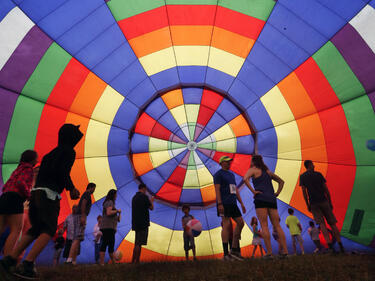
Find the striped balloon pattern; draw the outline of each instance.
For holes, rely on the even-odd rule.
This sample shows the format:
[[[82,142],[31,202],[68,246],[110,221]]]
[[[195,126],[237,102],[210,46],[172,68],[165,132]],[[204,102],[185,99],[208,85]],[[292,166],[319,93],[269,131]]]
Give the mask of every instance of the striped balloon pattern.
[[[27,149],[35,149],[41,157],[57,145],[57,130],[65,123],[79,124],[84,137],[76,147],[77,158],[71,172],[72,181],[82,193],[90,181],[97,184],[79,262],[94,262],[92,234],[97,215],[102,213],[103,197],[113,188],[118,190],[117,207],[122,209],[123,216],[116,233],[116,248],[123,252],[122,262],[130,261],[135,236],[131,228],[131,200],[141,181],[147,184],[149,193],[156,196],[155,208],[150,215],[149,240],[142,254],[142,260],[184,260],[181,218],[183,204],[191,205],[191,214],[202,223],[202,233],[196,239],[197,255],[203,258],[222,257],[221,222],[216,213],[215,196],[212,176],[218,169],[220,156],[227,155],[234,159],[231,169],[247,209],[243,216],[246,223],[242,233],[241,245],[243,256],[251,252],[252,232],[248,224],[255,213],[252,194],[243,185],[242,178],[250,165],[252,153],[261,154],[269,168],[285,180],[285,186],[277,201],[283,229],[288,208],[293,208],[304,228],[302,233],[307,248],[314,249],[306,230],[312,214],[306,209],[298,177],[304,171],[303,160],[312,159],[317,169],[326,177],[342,237],[347,248],[367,250],[374,244],[374,208],[375,154],[365,144],[375,137],[375,0],[141,0],[49,0],[1,0],[0,8],[0,186],[6,181],[17,165],[21,152]],[[62,196],[59,224],[65,220],[75,202],[64,192]],[[53,246],[44,250],[40,261],[48,264]]]

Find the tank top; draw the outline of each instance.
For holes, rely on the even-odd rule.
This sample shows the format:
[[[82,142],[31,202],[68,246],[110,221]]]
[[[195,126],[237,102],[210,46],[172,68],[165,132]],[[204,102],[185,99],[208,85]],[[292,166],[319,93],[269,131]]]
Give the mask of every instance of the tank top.
[[[252,178],[253,185],[255,190],[260,192],[261,190],[262,194],[257,194],[254,198],[255,200],[260,201],[272,203],[276,203],[276,197],[274,191],[274,189],[272,183],[272,179],[266,171],[262,171],[262,175],[257,178]]]

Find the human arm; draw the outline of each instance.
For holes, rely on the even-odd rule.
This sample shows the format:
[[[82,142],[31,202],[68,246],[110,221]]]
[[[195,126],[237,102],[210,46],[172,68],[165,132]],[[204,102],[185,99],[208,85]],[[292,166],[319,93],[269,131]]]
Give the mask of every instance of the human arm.
[[[82,198],[81,207],[81,213],[80,224],[83,225],[86,223],[86,214],[87,200],[86,198]]]
[[[243,178],[245,184],[253,194],[254,196],[258,194],[259,194],[263,193],[261,191],[257,191],[252,187],[250,183],[250,179],[253,175],[253,170],[251,167],[246,173],[244,177]]]
[[[243,203],[241,196],[239,192],[239,190],[240,189],[236,188],[236,196],[238,201],[240,202],[243,214],[244,213],[246,213],[246,209]]]
[[[149,209],[152,210],[154,209],[154,203],[153,205],[154,201],[154,196],[151,196],[150,200],[149,198],[150,206],[149,204]]]
[[[333,210],[333,205],[331,199],[330,193],[328,188],[325,182],[323,182],[323,186],[326,197],[328,200],[332,210]]]
[[[303,196],[306,203],[306,207],[307,206],[309,212],[311,212],[311,207],[308,196],[307,189],[305,186],[302,186]]]
[[[117,219],[119,223],[121,220],[121,211],[119,208],[117,211],[118,215]]]
[[[300,223],[298,221],[298,224],[297,224],[301,232],[302,232],[302,227]]]
[[[275,194],[276,197],[278,197],[282,190],[284,186],[284,182],[280,177],[269,170],[267,170],[268,175],[272,178],[272,180],[276,181],[278,184],[278,188]]]
[[[220,184],[214,184],[215,188],[216,198],[218,206],[218,211],[221,215],[224,211],[224,209],[221,196],[220,188]]]
[[[59,182],[59,184],[65,188],[66,190],[70,192],[70,197],[72,200],[76,200],[80,198],[80,193],[75,187],[71,179],[70,175],[71,169],[75,161],[75,157],[76,155],[74,150],[67,152],[63,151],[63,156],[61,161],[61,165],[58,172]]]

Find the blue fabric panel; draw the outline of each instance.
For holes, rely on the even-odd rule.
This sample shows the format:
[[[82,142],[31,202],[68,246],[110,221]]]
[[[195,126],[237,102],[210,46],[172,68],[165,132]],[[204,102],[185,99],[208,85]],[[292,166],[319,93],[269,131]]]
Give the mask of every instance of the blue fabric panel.
[[[150,212],[150,219],[151,221],[167,228],[172,229],[175,223],[176,216],[178,211],[178,209],[170,207],[157,201],[155,202],[154,203],[154,210]]]
[[[234,77],[231,76],[225,73],[215,69],[209,67],[207,68],[206,79],[205,84],[210,87],[218,91],[223,92],[227,92],[232,83],[233,83]]]
[[[37,0],[16,0],[18,1],[13,1],[20,5],[19,6],[28,16],[30,18],[36,23],[61,6],[68,2],[68,0],[57,0],[53,1]]]
[[[114,34],[120,32],[117,26],[113,25],[112,27],[92,42],[78,53],[75,57],[80,61],[84,61],[86,66],[99,76],[103,80],[108,83],[120,74],[119,73],[137,60],[137,59],[130,46],[127,42],[121,43],[122,39]],[[101,53],[96,51],[101,47]]]
[[[202,140],[210,134],[211,134],[221,127],[227,123],[227,122],[222,116],[222,115],[217,112],[215,112],[205,127],[205,128],[199,136],[196,141],[198,142]]]
[[[146,79],[148,79],[144,70],[138,60],[135,60],[130,66],[125,69],[109,83],[109,84],[121,94],[124,96],[126,96],[139,84]]]
[[[118,205],[116,201],[116,206],[123,209],[126,208],[130,208],[131,206],[132,197],[133,197],[138,190],[138,183],[135,181],[133,180],[120,187],[117,187],[117,193],[118,197],[123,199],[124,201],[124,205]]]
[[[113,125],[121,128],[124,129],[128,130],[133,127],[135,121],[139,112],[139,109],[132,103],[128,100],[126,98],[119,108],[115,117],[113,121]]]
[[[208,224],[210,229],[216,228],[220,226],[221,226],[221,218],[217,216],[217,210],[216,206],[209,208],[205,210],[205,212]]]
[[[347,21],[349,21],[365,6],[367,1],[357,0],[342,0],[338,1],[334,0],[318,0],[318,2],[319,2],[339,15]]]
[[[255,217],[255,208],[253,202],[253,195],[246,185],[244,185],[243,188],[240,189],[240,194],[243,202],[246,208],[246,212],[243,216],[244,221],[247,223],[251,230],[250,223],[251,219],[254,215]]]
[[[292,41],[298,44],[306,51],[311,55],[319,49],[322,45],[328,41],[328,37],[325,37],[313,28],[283,6],[277,3],[274,8],[272,13],[267,22],[277,29]]]
[[[112,126],[109,134],[108,141],[108,155],[110,156],[117,155],[121,155],[128,154],[129,152],[129,132],[120,128],[113,126]]]
[[[268,113],[264,107],[263,103],[259,100],[258,100],[246,110],[246,114],[248,115],[248,118],[252,121],[254,128],[255,131],[258,132],[268,128],[272,128],[273,124],[268,114]]]
[[[114,23],[97,37],[82,49],[74,56],[77,60],[85,62],[85,66],[90,69],[93,69],[97,64],[101,62],[111,54],[116,52],[116,49],[120,48],[120,44],[124,45],[120,51],[122,51],[126,48],[128,49],[127,56],[126,55],[127,61],[134,61],[136,58],[132,50],[127,42],[124,42],[121,31],[116,23]],[[112,69],[108,69],[109,75],[105,72],[103,73],[111,78],[106,81],[110,81],[113,76],[109,76],[113,73]],[[100,78],[104,79],[103,75],[99,72]],[[97,51],[100,50],[100,52]]]
[[[135,133],[132,137],[131,142],[131,149],[132,153],[141,153],[148,152],[149,150],[149,137],[147,136]]]
[[[272,53],[260,43],[259,44],[259,38],[253,47],[247,59],[251,63],[256,66],[259,70],[266,74],[271,80],[277,83],[288,74],[293,70],[287,65],[278,57]]]
[[[279,0],[278,3],[284,5],[288,9],[297,15],[314,28],[321,33],[327,38],[331,38],[334,34],[346,24],[346,22],[343,18],[338,16],[337,14],[316,1],[312,0]]]
[[[202,95],[203,91],[203,88],[183,88],[182,90],[184,103],[187,104],[200,104],[201,102]]]
[[[240,81],[256,94],[259,97],[261,97],[272,88],[275,84],[272,80],[268,77],[252,64],[246,60],[243,65],[237,77]]]
[[[131,164],[127,155],[123,155],[119,156],[114,156],[108,157],[108,161],[110,166],[111,173],[116,186],[120,186],[126,184],[130,181],[133,180],[134,174],[132,168],[132,164]],[[116,187],[112,187],[110,188],[114,188]]]
[[[242,136],[237,138],[237,148],[236,153],[247,154],[253,154],[254,152],[254,138],[250,135],[246,136]]]
[[[271,128],[266,130],[258,132],[257,136],[258,154],[265,156],[268,156],[277,158],[278,145],[276,133],[274,128]]]
[[[207,67],[203,66],[179,66],[177,67],[181,84],[185,86],[199,86],[203,85],[205,81],[206,71]]]
[[[174,158],[172,158],[160,166],[156,168],[156,169],[165,181],[170,177],[174,170],[178,165],[181,162]],[[180,154],[181,156],[181,154],[185,155],[186,153],[186,151]]]
[[[217,112],[228,122],[235,118],[236,117],[242,113],[228,100],[226,99],[222,99],[224,100],[222,101],[217,109]]]
[[[258,96],[248,88],[247,88],[245,84],[240,81],[239,79],[235,79],[230,89],[229,90],[228,95],[233,98],[235,102],[240,108],[245,109],[249,107],[251,105],[257,100],[258,100]]]
[[[368,3],[368,4],[374,8],[375,10],[375,0],[373,0]],[[359,1],[358,0],[358,2],[359,2]]]
[[[201,193],[199,189],[182,189],[179,202],[183,204],[186,203],[193,203],[191,204],[197,203],[197,204],[202,202],[202,198]]]
[[[145,112],[149,115],[156,120],[157,120],[164,114],[169,110],[162,99],[160,97],[152,101],[152,104],[145,109]]]
[[[108,7],[104,4],[92,13],[87,16],[84,20],[75,25],[70,29],[59,37],[56,41],[58,43],[67,51],[71,54],[74,55],[85,46],[88,44],[101,34],[101,33],[106,32],[109,27],[114,24],[113,16],[109,14]]]
[[[169,110],[168,112],[164,113],[158,120],[158,122],[167,128],[172,132],[183,140],[187,142],[188,142],[187,138],[181,130],[179,126],[176,122],[176,121],[170,112]]]
[[[208,158],[205,164],[206,167],[212,175],[216,175],[214,174],[221,169],[221,167],[218,163],[213,160]],[[197,153],[200,155],[202,154]]]
[[[258,41],[267,48],[271,52],[285,63],[291,68],[294,69],[296,68],[304,61],[309,57],[309,54],[299,47],[293,42],[291,41],[281,33],[269,24],[266,24],[262,31],[261,36],[259,36]]]
[[[126,98],[130,100],[139,107],[141,108],[145,106],[155,94],[156,90],[150,79],[147,78],[139,84],[136,88],[134,88]]]
[[[70,0],[39,21],[37,22],[38,26],[46,32],[51,38],[55,40],[64,33],[71,28],[77,24],[85,18],[90,14],[94,12],[99,6],[104,5],[103,1],[99,0],[82,0],[78,1]]]
[[[5,16],[15,7],[15,4],[10,0],[2,0],[0,3],[0,21],[2,21]]]
[[[141,178],[144,184],[146,184],[147,188],[154,194],[156,194],[165,182],[165,181],[161,176],[156,170],[152,170],[147,173],[141,176]]]
[[[176,67],[173,67],[175,68],[168,69],[158,73],[151,76],[150,77],[155,86],[158,91],[166,91],[170,89],[174,88],[180,84],[178,73]]]

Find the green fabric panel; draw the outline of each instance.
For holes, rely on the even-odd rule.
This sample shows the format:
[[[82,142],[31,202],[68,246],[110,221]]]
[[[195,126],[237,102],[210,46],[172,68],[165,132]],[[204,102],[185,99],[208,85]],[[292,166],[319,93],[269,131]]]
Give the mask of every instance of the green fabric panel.
[[[9,178],[14,170],[17,168],[18,164],[2,164],[2,170],[3,182],[5,183]]]
[[[194,153],[191,152],[189,157],[188,164],[188,169],[193,170],[191,169],[196,169],[196,166],[194,158]]]
[[[219,0],[219,1],[218,5],[250,16],[266,21],[268,18],[275,4],[275,0]]]
[[[107,4],[111,11],[116,21],[119,21],[133,16],[165,5],[165,2],[162,0],[110,0]]]
[[[38,100],[42,102],[46,102],[52,90],[72,57],[68,53],[55,43],[53,43],[48,49],[42,58],[38,65],[22,90],[22,94]]]
[[[313,58],[325,76],[328,81],[335,92],[341,103],[362,95],[365,93],[365,89],[363,88],[361,84],[344,59],[334,45],[330,42],[328,42],[316,53],[313,56]]]
[[[194,138],[194,136],[195,128],[196,124],[192,123],[189,123],[188,125],[190,136],[190,137],[191,142]]]
[[[11,122],[6,142],[4,148],[3,163],[18,163],[21,153],[26,150],[34,148],[38,127],[44,104],[24,96],[20,95],[16,103]]]
[[[166,4],[169,5],[217,5],[218,0],[166,0]]]
[[[168,149],[171,150],[177,149],[181,148],[186,147],[186,144],[182,144],[174,142],[170,142],[169,140],[168,145]]]
[[[198,144],[198,147],[201,148],[213,150],[216,150],[216,143],[206,143],[204,144]]]
[[[374,196],[375,170],[375,166],[358,166],[354,186],[350,200],[345,218],[341,232],[341,235],[359,243],[366,245],[370,244],[374,236],[375,232],[375,211]],[[352,222],[353,217],[356,209],[364,210],[364,214],[360,230],[358,235],[353,235],[349,233]]]

